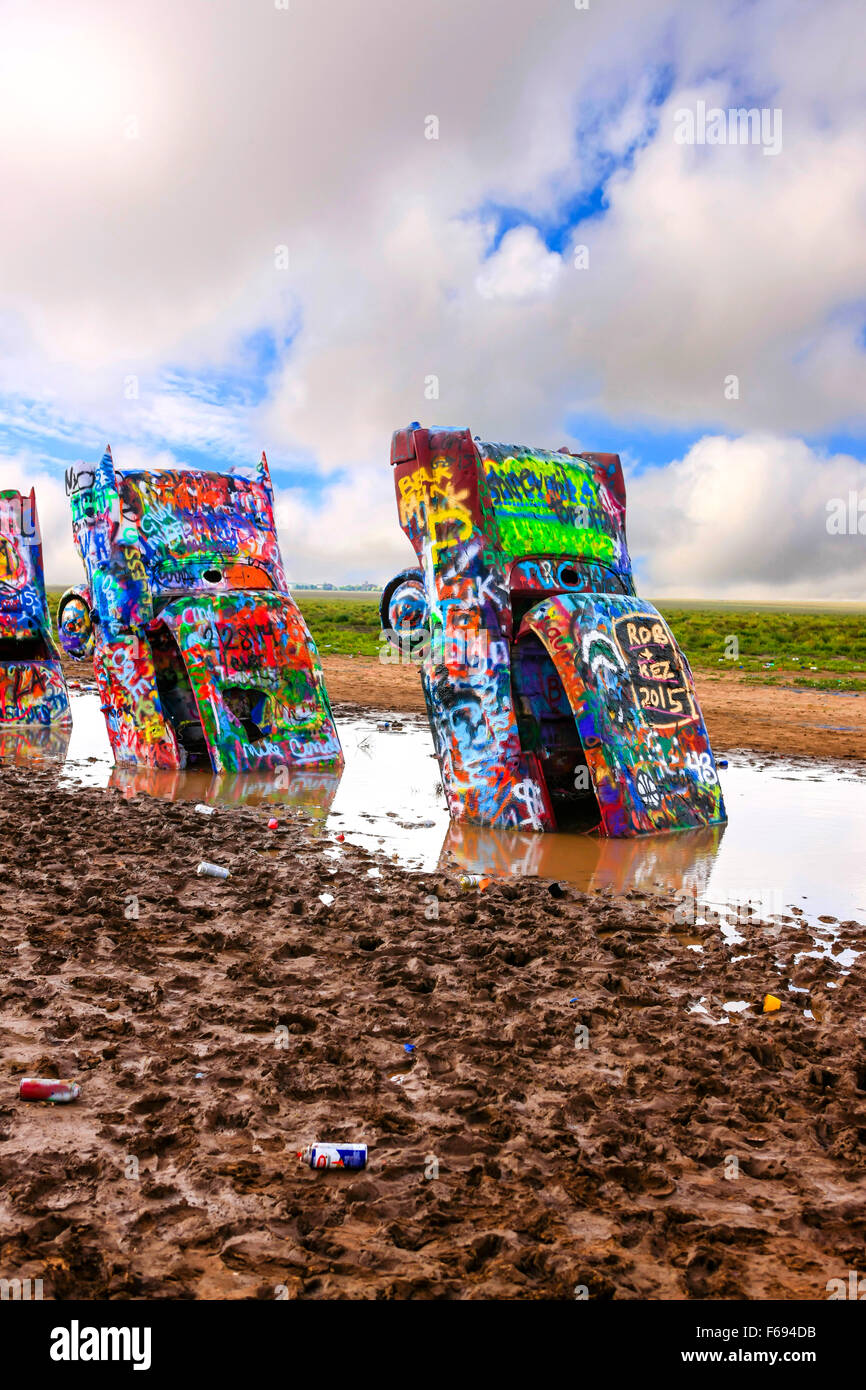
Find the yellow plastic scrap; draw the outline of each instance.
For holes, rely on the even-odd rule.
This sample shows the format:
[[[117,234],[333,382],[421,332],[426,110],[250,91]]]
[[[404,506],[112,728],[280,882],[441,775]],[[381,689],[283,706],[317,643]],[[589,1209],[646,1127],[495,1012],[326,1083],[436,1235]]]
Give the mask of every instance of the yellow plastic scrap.
[[[777,1011],[781,1008],[781,1000],[772,994],[768,994],[764,996],[763,1007],[763,1013],[769,1013]]]

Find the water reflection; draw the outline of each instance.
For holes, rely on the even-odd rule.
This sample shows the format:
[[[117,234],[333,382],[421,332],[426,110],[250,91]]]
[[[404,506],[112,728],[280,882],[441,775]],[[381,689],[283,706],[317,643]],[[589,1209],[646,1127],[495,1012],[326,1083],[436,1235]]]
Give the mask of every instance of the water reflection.
[[[459,868],[470,873],[491,876],[539,876],[573,882],[590,891],[608,888],[619,894],[631,890],[658,891],[660,886],[671,892],[684,888],[701,895],[706,889],[726,826],[714,826],[662,835],[617,841],[592,835],[545,834],[527,835],[520,832],[451,825],[446,835],[440,858],[440,868]]]
[[[451,825],[427,721],[419,716],[354,715],[338,720],[346,761],[344,771],[275,769],[272,773],[167,772],[114,766],[98,698],[92,692],[72,692],[73,729],[0,730],[0,761],[22,763],[65,758],[58,775],[63,786],[116,787],[124,794],[222,804],[279,804],[303,811],[336,840],[332,852],[339,857],[344,842],[383,854],[410,870],[487,875],[538,875],[572,882],[585,890],[688,892],[712,908],[740,919],[742,904],[752,904],[745,917],[772,918],[796,909],[802,920],[832,927],[834,919],[866,921],[866,858],[862,851],[866,821],[866,777],[817,761],[792,764],[780,759],[733,758],[721,777],[730,819],[727,826],[619,841],[578,834],[528,834]]]
[[[63,761],[66,757],[72,734],[71,723],[44,726],[36,725],[0,728],[0,762],[11,765]]]
[[[161,799],[199,802],[209,805],[273,804],[302,810],[323,821],[328,815],[340,782],[340,770],[292,770],[280,768],[265,773],[255,772],[216,774],[211,770],[189,771],[144,768],[114,765],[106,784],[128,798],[141,794]]]

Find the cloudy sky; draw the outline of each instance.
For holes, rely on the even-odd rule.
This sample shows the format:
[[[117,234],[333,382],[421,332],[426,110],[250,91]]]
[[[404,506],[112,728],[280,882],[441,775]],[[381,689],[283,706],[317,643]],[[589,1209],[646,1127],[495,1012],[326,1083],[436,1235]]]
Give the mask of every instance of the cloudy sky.
[[[866,536],[827,534],[828,503],[866,490],[866,4],[854,0],[638,0],[365,0],[89,0],[54,6],[30,0],[0,0],[0,486],[37,487],[50,583],[79,578],[62,478],[71,461],[96,459],[109,440],[118,464],[237,466],[267,451],[278,492],[283,553],[294,581],[381,581],[412,558],[398,525],[388,458],[391,430],[410,421],[466,426],[487,439],[621,452],[629,489],[629,541],[643,593],[652,596],[859,598],[866,596]],[[766,107],[782,143],[683,143],[683,111],[696,112]]]

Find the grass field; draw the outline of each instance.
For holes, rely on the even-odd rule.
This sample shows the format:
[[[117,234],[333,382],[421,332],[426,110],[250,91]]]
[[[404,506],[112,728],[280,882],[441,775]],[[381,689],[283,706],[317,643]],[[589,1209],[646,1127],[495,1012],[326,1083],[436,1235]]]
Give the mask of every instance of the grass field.
[[[347,599],[327,597],[312,599],[302,596],[300,605],[314,638],[323,654],[333,654],[377,656],[380,646],[379,639],[378,598]],[[57,606],[63,590],[50,588],[47,593],[50,614],[56,633]]]
[[[852,679],[850,673],[866,673],[866,613],[796,613],[780,610],[681,609],[658,605],[693,666],[702,670],[712,667],[742,669],[763,683],[793,683],[799,686],[829,689],[866,689],[866,679]],[[736,650],[735,657],[725,654]]]
[[[749,680],[837,690],[866,690],[866,612],[789,611],[768,606],[744,607],[673,607],[657,604],[694,667],[704,670],[743,670]],[[380,652],[378,598],[313,597],[309,592],[297,596],[305,618],[322,655],[356,655],[374,657]],[[60,590],[50,590],[49,601],[54,620]],[[737,656],[725,655],[736,650]]]

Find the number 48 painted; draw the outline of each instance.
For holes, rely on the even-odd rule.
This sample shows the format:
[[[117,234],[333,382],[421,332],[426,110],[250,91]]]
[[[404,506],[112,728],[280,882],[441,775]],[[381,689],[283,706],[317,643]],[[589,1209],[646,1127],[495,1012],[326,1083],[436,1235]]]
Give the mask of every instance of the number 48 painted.
[[[712,763],[711,754],[707,751],[699,753],[690,750],[686,755],[685,760],[686,765],[696,776],[702,782],[706,785],[713,785],[717,783],[717,773]]]

